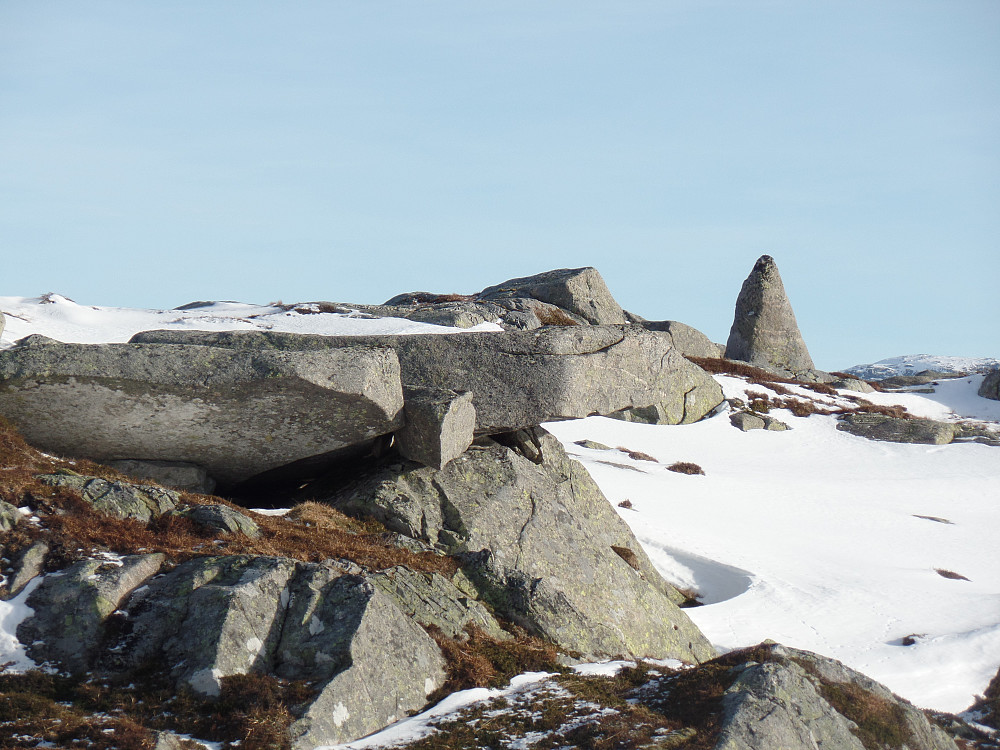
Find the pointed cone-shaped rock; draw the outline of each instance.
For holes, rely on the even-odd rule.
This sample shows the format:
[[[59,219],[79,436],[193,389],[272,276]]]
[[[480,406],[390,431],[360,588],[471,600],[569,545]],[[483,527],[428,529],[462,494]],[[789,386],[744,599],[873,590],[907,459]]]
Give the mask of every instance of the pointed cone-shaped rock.
[[[814,365],[802,337],[776,265],[772,257],[765,255],[758,259],[751,273],[744,282],[737,300],[734,320],[724,353],[727,359],[744,361],[762,368],[782,370],[795,373],[813,369]]]

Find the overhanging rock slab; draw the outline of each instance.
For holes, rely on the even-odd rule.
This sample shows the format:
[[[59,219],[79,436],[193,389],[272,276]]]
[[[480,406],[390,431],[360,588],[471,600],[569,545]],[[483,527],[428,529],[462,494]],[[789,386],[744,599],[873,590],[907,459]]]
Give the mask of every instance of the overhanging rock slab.
[[[391,347],[364,345],[309,351],[264,349],[259,351],[194,345],[166,346],[151,344],[65,344],[34,335],[13,348],[0,353],[0,414],[12,421],[29,442],[48,451],[100,460],[130,459],[184,461],[204,466],[219,482],[234,483],[300,459],[323,455],[398,429],[403,423],[399,362]]]

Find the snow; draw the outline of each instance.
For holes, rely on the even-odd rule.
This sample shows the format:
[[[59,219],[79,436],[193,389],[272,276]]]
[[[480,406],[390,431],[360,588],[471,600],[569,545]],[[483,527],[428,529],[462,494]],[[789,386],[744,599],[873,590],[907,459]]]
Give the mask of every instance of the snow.
[[[35,663],[27,656],[24,646],[19,642],[16,636],[16,631],[20,623],[32,615],[33,611],[26,603],[27,599],[35,588],[41,583],[42,577],[38,576],[27,584],[23,590],[15,597],[6,601],[0,600],[0,665],[6,665],[6,672],[22,672],[36,667]]]
[[[991,369],[1000,368],[1000,359],[992,358],[978,358],[919,354],[917,355],[904,355],[884,359],[872,364],[858,365],[848,368],[844,372],[869,380],[878,380],[897,375],[911,375],[928,370],[943,372],[983,373]]]
[[[995,543],[1000,521],[1000,448],[968,443],[937,446],[878,443],[837,431],[835,416],[796,417],[784,410],[771,412],[793,428],[786,432],[752,431],[744,434],[730,425],[727,413],[687,426],[650,426],[597,417],[546,425],[587,468],[614,506],[628,498],[633,508],[617,508],[666,579],[699,592],[706,606],[685,610],[716,646],[727,650],[771,639],[838,659],[882,682],[919,706],[954,712],[966,709],[1000,666],[1000,546]],[[937,401],[918,394],[865,394],[880,403],[903,403],[914,412],[943,417],[951,403],[978,415],[994,413],[992,403],[975,395],[977,378],[960,378],[937,391]],[[614,460],[640,470],[626,470],[600,461],[609,454],[574,445],[581,438],[640,451],[658,458],[661,463],[630,461],[613,451]],[[719,377],[728,396],[768,389],[733,378]],[[665,470],[674,461],[695,462],[707,476],[689,476]],[[972,580],[949,580],[935,570],[952,570]],[[914,646],[901,645],[905,636],[916,636]],[[947,519],[950,525],[917,516]]]
[[[186,310],[152,310],[81,305],[57,294],[47,294],[37,298],[15,297],[0,297],[0,309],[6,317],[6,326],[0,339],[0,348],[5,348],[27,335],[38,334],[66,343],[126,343],[136,332],[152,330],[186,330],[211,331],[252,330],[331,335],[389,335],[445,333],[502,330],[498,324],[485,323],[466,329],[434,325],[397,318],[370,318],[349,314],[287,311],[275,305],[256,305],[233,302],[216,302]]]

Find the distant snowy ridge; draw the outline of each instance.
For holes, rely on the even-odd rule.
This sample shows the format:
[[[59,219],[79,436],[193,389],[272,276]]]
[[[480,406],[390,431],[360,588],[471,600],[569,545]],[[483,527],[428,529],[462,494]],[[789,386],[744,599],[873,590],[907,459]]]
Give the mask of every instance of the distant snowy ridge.
[[[1000,359],[992,358],[974,358],[954,356],[922,354],[905,355],[884,359],[872,364],[855,365],[843,371],[866,380],[879,380],[898,375],[910,375],[929,370],[950,373],[984,373],[990,370],[1000,368]]]

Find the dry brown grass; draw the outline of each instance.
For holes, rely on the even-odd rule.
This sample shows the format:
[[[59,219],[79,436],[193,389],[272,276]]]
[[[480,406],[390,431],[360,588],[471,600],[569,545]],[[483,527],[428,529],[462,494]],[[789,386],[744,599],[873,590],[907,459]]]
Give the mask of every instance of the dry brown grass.
[[[706,358],[690,356],[685,357],[711,374],[719,374],[740,376],[745,378],[751,383],[765,385],[779,395],[787,395],[791,392],[780,384],[784,383],[800,385],[805,385],[799,382],[741,362],[720,358]]]
[[[627,454],[631,459],[635,460],[659,463],[658,459],[646,453],[629,449],[618,445],[617,450]]]
[[[563,310],[557,307],[541,307],[543,308],[533,310],[541,325],[568,326],[575,326],[580,325],[579,321],[575,320]]]
[[[630,499],[626,499],[618,503],[618,507],[628,509],[632,509],[633,505]]]
[[[689,475],[705,475],[704,470],[697,464],[689,462],[676,462],[667,467],[668,470],[674,472]]]
[[[935,572],[941,576],[947,579],[953,580],[957,580],[970,581],[970,579],[960,574],[950,570],[944,569],[935,569]]]
[[[510,640],[499,640],[490,636],[473,624],[466,627],[467,638],[463,640],[449,637],[435,625],[425,627],[427,631],[440,647],[446,661],[448,676],[445,684],[427,698],[433,704],[455,691],[477,687],[501,687],[506,685],[513,676],[530,671],[562,672],[564,668],[558,662],[559,652],[553,644],[529,635],[521,629],[512,626],[513,636]]]
[[[841,714],[857,724],[851,729],[867,750],[901,750],[912,738],[912,734],[906,721],[905,713],[900,705],[871,693],[852,683],[837,683],[823,680],[820,685],[820,691],[824,698]]]
[[[21,523],[13,531],[0,536],[8,558],[41,537],[52,549],[46,564],[49,570],[59,569],[98,550],[127,554],[162,552],[175,562],[201,555],[252,554],[288,557],[312,563],[332,558],[346,558],[376,570],[401,565],[422,571],[453,575],[458,563],[448,557],[431,553],[416,553],[396,547],[386,538],[386,529],[375,521],[356,521],[328,506],[308,502],[294,508],[287,517],[253,516],[262,533],[256,540],[237,533],[223,536],[190,520],[168,515],[146,523],[131,519],[120,519],[97,512],[73,488],[48,486],[37,479],[38,474],[69,470],[114,481],[132,481],[127,476],[99,464],[83,460],[70,461],[46,456],[27,444],[7,422],[0,425],[0,497],[13,504],[30,507],[40,518],[40,526]],[[247,512],[222,498],[181,492],[182,505],[221,504]],[[158,486],[153,482],[142,480],[140,484]]]

